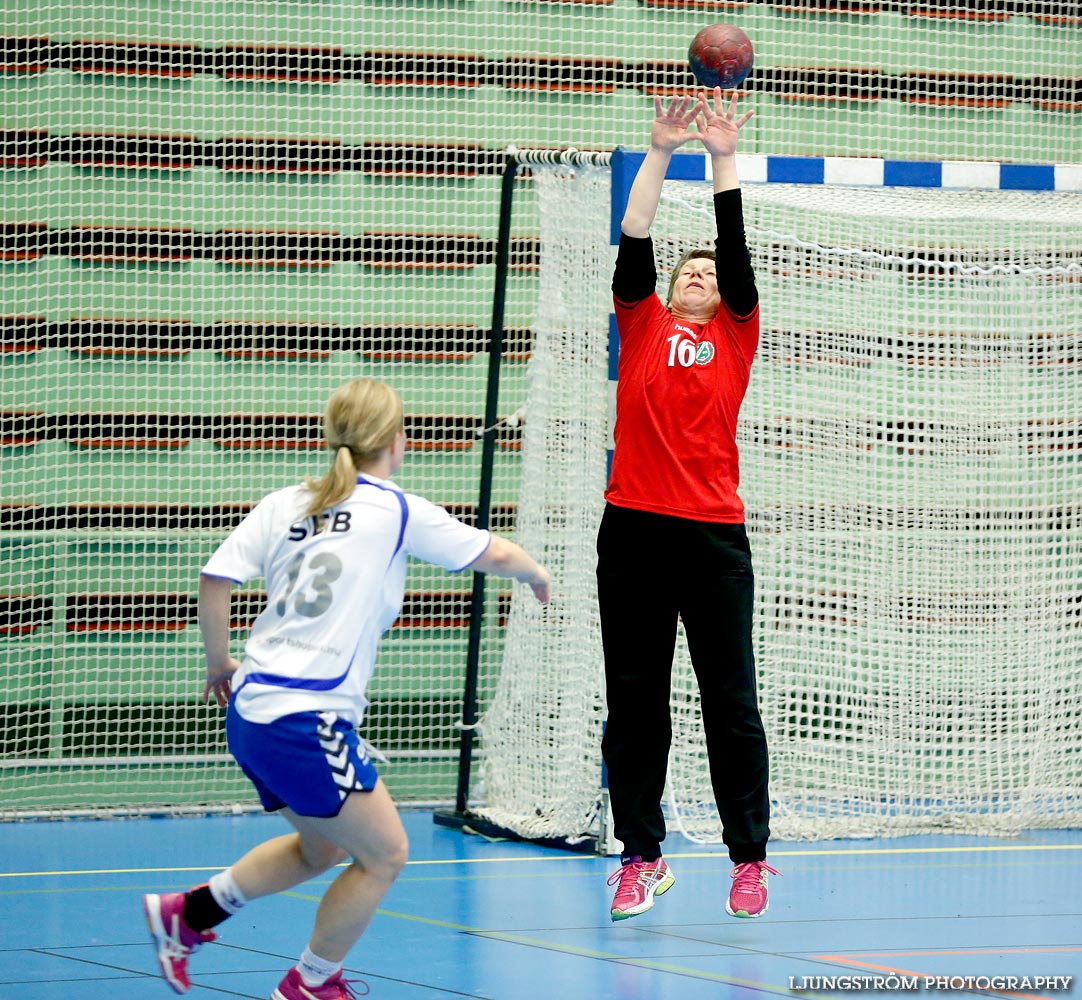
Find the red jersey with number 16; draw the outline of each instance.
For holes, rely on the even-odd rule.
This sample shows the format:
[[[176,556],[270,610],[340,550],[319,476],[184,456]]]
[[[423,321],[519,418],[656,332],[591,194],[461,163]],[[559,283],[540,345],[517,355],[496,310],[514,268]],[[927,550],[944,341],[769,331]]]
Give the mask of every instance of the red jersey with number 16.
[[[630,305],[615,300],[616,321],[620,339],[614,455],[606,500],[613,505],[702,521],[742,524],[745,510],[739,495],[739,459],[736,438],[738,413],[749,383],[750,372],[759,337],[759,305],[747,316],[737,318],[722,304],[717,315],[706,326],[675,319],[655,292]]]

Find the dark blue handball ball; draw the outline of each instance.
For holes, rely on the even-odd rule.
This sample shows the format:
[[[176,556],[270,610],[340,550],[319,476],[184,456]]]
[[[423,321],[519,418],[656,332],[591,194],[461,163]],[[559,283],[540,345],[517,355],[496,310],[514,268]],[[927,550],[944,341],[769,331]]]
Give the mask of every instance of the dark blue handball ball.
[[[688,57],[691,70],[700,84],[709,89],[720,87],[726,90],[734,88],[743,82],[753,66],[753,47],[746,33],[734,25],[726,23],[717,23],[704,28],[697,33],[689,48]]]

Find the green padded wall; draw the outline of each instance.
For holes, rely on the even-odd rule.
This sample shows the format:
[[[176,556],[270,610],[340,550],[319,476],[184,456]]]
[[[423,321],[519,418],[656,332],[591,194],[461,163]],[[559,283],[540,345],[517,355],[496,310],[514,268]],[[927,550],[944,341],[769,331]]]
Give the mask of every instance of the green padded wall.
[[[1052,3],[765,3],[509,0],[297,0],[49,3],[9,0],[3,17],[0,329],[0,815],[100,809],[207,808],[252,800],[225,757],[216,711],[199,705],[201,659],[192,606],[199,566],[233,522],[265,492],[323,468],[310,431],[330,390],[359,373],[386,379],[400,390],[417,434],[399,482],[469,517],[476,508],[501,168],[506,147],[598,150],[644,146],[654,94],[691,87],[684,57],[692,35],[709,20],[733,20],[754,40],[757,63],[743,90],[755,112],[741,149],[772,154],[1081,163],[1082,29],[1071,5]],[[408,610],[387,638],[366,733],[391,759],[382,772],[400,800],[446,802],[453,796],[469,582],[419,565],[410,572]],[[513,414],[524,403],[530,326],[536,313],[538,219],[527,171],[517,182],[506,323],[518,339],[503,367],[500,415]],[[493,491],[494,524],[512,533],[519,464],[515,427],[501,429]],[[490,585],[479,692],[483,708],[495,681],[508,587]]]

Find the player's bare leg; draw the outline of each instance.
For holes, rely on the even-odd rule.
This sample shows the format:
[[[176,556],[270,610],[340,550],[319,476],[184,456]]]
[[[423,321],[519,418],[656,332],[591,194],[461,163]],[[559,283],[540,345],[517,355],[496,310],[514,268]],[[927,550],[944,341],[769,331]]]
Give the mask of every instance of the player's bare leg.
[[[348,981],[342,978],[341,965],[350,949],[368,926],[379,904],[407,861],[408,841],[396,809],[383,783],[379,781],[371,792],[355,792],[348,796],[340,813],[332,818],[303,817],[283,809],[283,815],[295,826],[302,841],[336,845],[352,859],[327,889],[317,911],[315,929],[300,962],[287,973],[272,995],[272,1000],[298,1000],[313,997],[323,1000],[342,1000],[356,995]]]
[[[310,945],[315,953],[330,961],[341,962],[368,925],[379,904],[405,864],[408,856],[408,839],[396,809],[381,779],[371,792],[355,792],[348,796],[340,813],[332,818],[301,817],[286,809],[281,814],[296,828],[302,839],[311,838],[336,845],[354,860],[337,877],[328,889],[317,911],[316,924]]]
[[[303,835],[295,831],[267,841],[258,845],[233,864],[231,871],[239,887],[248,901],[289,889],[308,881],[347,859],[347,853],[334,842],[313,834]],[[289,820],[288,809],[280,813]]]

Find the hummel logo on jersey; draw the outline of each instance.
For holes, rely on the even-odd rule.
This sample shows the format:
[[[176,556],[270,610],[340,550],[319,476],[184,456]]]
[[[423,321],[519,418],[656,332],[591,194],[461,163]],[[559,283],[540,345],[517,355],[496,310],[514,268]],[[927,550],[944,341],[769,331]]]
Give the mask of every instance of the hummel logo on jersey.
[[[678,323],[674,323],[674,329],[679,330],[688,334],[695,336],[695,331],[689,328]]]

